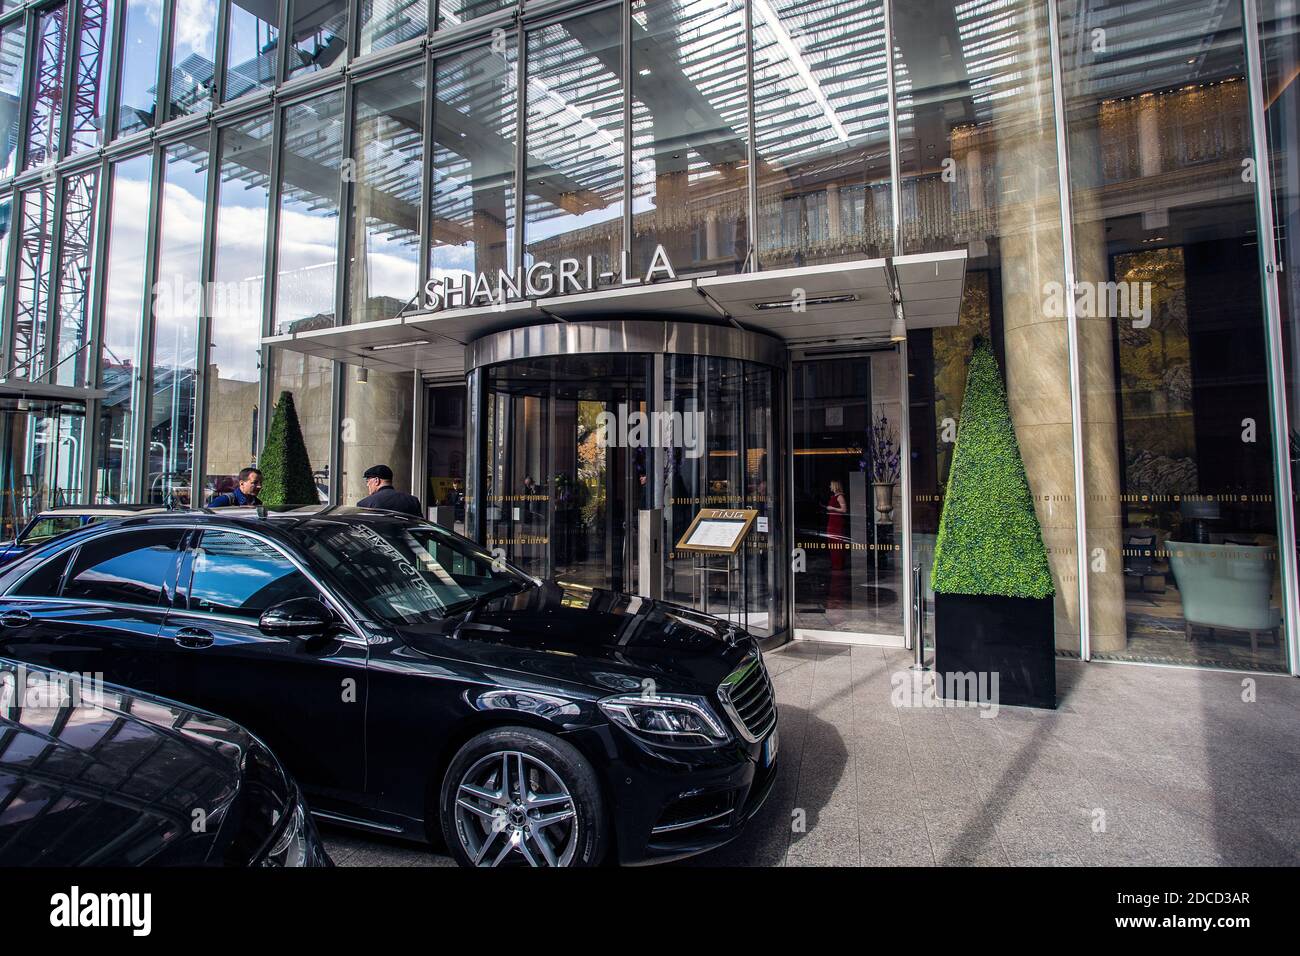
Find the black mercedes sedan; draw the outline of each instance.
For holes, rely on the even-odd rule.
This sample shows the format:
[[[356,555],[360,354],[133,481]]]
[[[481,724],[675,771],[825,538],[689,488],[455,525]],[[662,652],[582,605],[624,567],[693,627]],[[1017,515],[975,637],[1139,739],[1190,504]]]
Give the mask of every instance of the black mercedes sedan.
[[[265,745],[243,728],[221,717],[103,682],[93,675],[61,672],[0,658],[0,866],[239,866],[306,867],[331,865],[296,784]]]
[[[600,590],[576,592],[533,578],[460,536],[420,519],[361,508],[329,508],[278,514],[242,509],[143,516],[70,533],[18,560],[0,575],[0,654],[148,689],[237,720],[267,741],[302,785],[317,817],[374,832],[442,842],[462,865],[595,865],[605,860],[648,862],[699,853],[733,839],[772,789],[778,753],[774,693],[754,638],[735,625],[679,606]]]

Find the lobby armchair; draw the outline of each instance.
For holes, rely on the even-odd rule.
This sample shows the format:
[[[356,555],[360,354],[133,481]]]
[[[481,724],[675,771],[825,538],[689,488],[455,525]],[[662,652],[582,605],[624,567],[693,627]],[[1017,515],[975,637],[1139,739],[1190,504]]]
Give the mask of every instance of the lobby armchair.
[[[1252,651],[1257,651],[1259,634],[1272,634],[1277,640],[1281,621],[1280,609],[1271,605],[1270,597],[1276,552],[1268,547],[1222,543],[1206,544],[1170,540],[1167,544],[1171,569],[1181,596],[1187,640],[1192,640],[1192,626],[1248,632]]]

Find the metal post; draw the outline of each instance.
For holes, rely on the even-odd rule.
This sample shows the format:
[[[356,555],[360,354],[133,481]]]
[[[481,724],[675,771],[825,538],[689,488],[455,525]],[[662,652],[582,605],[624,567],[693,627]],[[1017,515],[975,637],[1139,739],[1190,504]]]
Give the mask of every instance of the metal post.
[[[753,24],[753,0],[745,0],[744,7],[747,131],[747,163],[749,168],[747,179],[747,209],[749,221],[747,232],[749,249],[746,258],[749,272],[759,272],[759,249],[757,183],[758,168],[756,143],[755,96],[754,92],[755,78],[754,58],[755,42]]]
[[[1066,293],[1064,297],[1067,325],[1069,380],[1072,426],[1072,444],[1075,505],[1080,647],[1081,661],[1091,660],[1090,633],[1085,486],[1077,306],[1074,293],[1076,284],[1071,187],[1059,31],[1059,17],[1055,0],[1047,0],[1048,27],[1050,35],[1051,75],[1058,181],[1058,195],[1061,224]]]
[[[893,0],[883,0],[883,22],[886,62],[887,115],[888,122],[891,184],[891,210],[893,222],[892,235],[892,255],[903,254],[901,226],[902,215],[901,182],[901,163],[898,137],[897,104],[893,34]]]
[[[1296,625],[1300,603],[1298,596],[1297,567],[1289,447],[1289,430],[1281,324],[1282,309],[1277,277],[1282,268],[1277,257],[1272,181],[1265,111],[1263,103],[1263,82],[1256,0],[1242,0],[1242,21],[1244,26],[1252,144],[1256,170],[1255,193],[1266,329],[1266,344],[1275,476],[1277,533],[1285,606],[1282,623],[1287,634],[1290,673],[1300,677],[1300,648],[1297,641]]]

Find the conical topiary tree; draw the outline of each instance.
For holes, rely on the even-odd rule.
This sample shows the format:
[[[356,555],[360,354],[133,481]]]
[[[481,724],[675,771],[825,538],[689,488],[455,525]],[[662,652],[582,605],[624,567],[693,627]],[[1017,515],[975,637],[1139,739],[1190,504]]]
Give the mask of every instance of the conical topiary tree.
[[[977,338],[969,369],[958,431],[936,543],[932,582],[934,591],[947,594],[988,595],[1037,599],[1052,597],[1055,591],[1031,492],[1012,423],[1005,390],[990,343]]]
[[[263,483],[260,498],[267,505],[283,505],[298,506],[318,504],[319,498],[292,394],[285,389],[279,396],[259,463]]]

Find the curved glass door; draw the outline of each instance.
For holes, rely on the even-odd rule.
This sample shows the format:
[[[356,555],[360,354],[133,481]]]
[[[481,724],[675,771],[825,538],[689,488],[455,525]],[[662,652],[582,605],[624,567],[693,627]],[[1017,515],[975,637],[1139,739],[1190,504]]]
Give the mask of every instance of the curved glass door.
[[[531,573],[556,580],[575,594],[608,590],[665,599],[737,621],[762,638],[785,630],[785,551],[776,442],[781,432],[778,371],[764,365],[730,358],[644,354],[558,355],[507,362],[481,369],[485,391],[477,498],[481,501],[482,541]],[[674,548],[701,508],[753,508],[759,513],[742,551],[727,570],[715,561],[711,570],[695,555]]]

